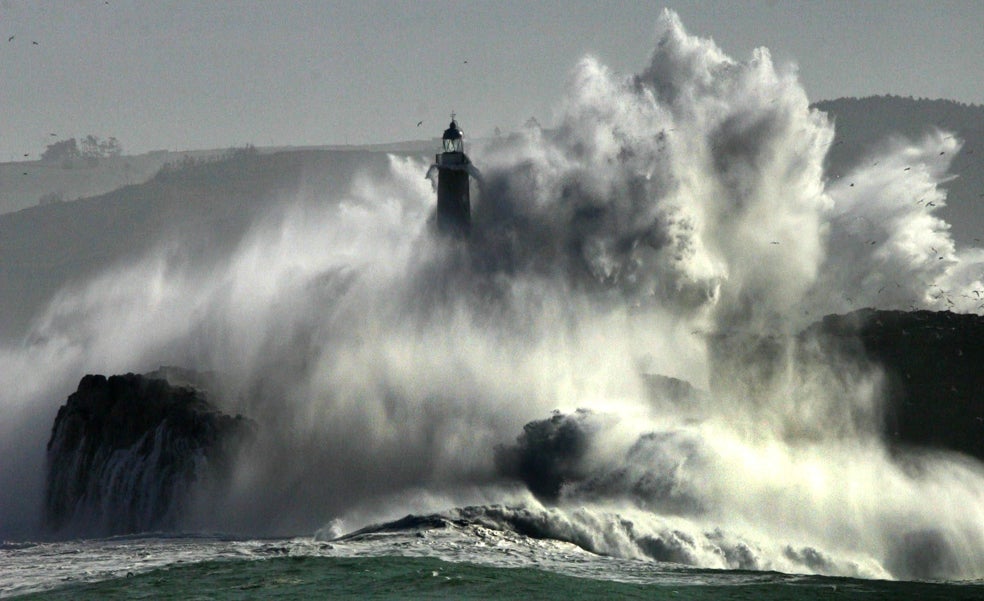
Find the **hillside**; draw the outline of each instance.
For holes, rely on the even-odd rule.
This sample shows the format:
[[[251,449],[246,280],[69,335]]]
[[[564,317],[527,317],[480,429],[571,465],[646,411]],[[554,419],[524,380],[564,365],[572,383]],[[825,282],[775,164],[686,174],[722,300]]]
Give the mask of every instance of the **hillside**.
[[[54,161],[37,160],[10,162],[0,162],[0,215],[44,204],[75,200],[102,195],[122,187],[147,182],[164,166],[178,164],[190,160],[201,161],[216,160],[236,149],[209,149],[207,150],[173,151],[161,150],[135,155]],[[294,151],[303,152],[319,151],[328,152],[387,152],[401,154],[431,153],[438,143],[432,140],[417,140],[402,142],[361,146],[336,146],[265,148],[258,149],[260,155]]]
[[[183,252],[202,262],[219,257],[240,239],[255,218],[288,196],[323,201],[347,190],[358,171],[382,175],[387,167],[387,152],[430,159],[436,143],[429,140],[363,147],[261,149],[251,152],[198,151],[191,153],[161,153],[101,160],[95,165],[65,166],[39,163],[0,163],[0,340],[23,337],[32,318],[63,285],[89,278],[115,263],[139,256],[165,241],[182,241]],[[936,127],[951,131],[965,141],[951,168],[959,176],[946,184],[950,198],[940,214],[952,225],[952,234],[960,246],[981,245],[974,240],[984,237],[984,149],[984,107],[897,97],[876,97],[859,99],[843,98],[814,105],[834,117],[837,137],[828,156],[828,175],[833,179],[858,163],[891,136],[901,135],[916,139]],[[39,205],[40,196],[48,194],[64,200]],[[103,190],[84,199],[87,190]],[[165,164],[181,167],[161,170]]]
[[[957,177],[945,184],[948,194],[947,206],[938,212],[952,226],[951,233],[960,246],[982,246],[974,240],[984,238],[984,106],[963,104],[946,100],[913,99],[894,96],[880,96],[856,99],[848,98],[819,102],[813,105],[835,119],[836,137],[827,158],[827,171],[831,178],[839,177],[874,151],[890,137],[900,135],[915,140],[936,129],[951,132],[964,141],[963,149],[953,160],[951,170]]]
[[[380,177],[389,168],[386,152],[315,150],[296,150],[271,153],[237,152],[218,160],[190,161],[162,171],[145,183],[128,185],[108,193],[71,202],[59,202],[0,215],[0,308],[0,340],[24,337],[31,320],[63,285],[83,281],[115,264],[139,257],[165,242],[179,242],[183,253],[196,262],[208,262],[222,256],[235,246],[255,220],[285,198],[304,199],[318,203],[346,191],[359,173]]]
[[[185,156],[200,159],[218,155],[221,151],[176,152],[156,151],[139,155],[100,158],[93,160],[46,161],[40,160],[0,163],[0,214],[14,212],[41,204],[69,201],[100,195],[127,185],[143,183],[152,177],[164,164],[182,161]]]

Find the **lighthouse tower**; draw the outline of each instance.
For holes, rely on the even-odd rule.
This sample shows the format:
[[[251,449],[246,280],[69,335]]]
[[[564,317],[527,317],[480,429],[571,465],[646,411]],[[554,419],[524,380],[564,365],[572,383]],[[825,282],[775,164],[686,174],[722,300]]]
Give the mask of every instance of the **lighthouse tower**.
[[[463,133],[456,121],[452,112],[450,125],[444,132],[442,138],[443,151],[435,156],[435,164],[431,166],[427,176],[432,176],[436,170],[437,178],[437,224],[440,231],[459,233],[467,233],[470,227],[471,213],[469,186],[469,176],[481,177],[464,151]]]

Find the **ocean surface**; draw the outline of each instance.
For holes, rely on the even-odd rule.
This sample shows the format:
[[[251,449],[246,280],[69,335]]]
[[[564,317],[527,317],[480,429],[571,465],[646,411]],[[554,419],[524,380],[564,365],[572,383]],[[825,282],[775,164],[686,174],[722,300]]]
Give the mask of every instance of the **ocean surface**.
[[[960,582],[925,581],[921,582],[837,577],[755,570],[713,570],[648,559],[633,559],[593,553],[568,541],[527,536],[511,528],[498,529],[489,517],[504,514],[504,507],[471,507],[441,515],[412,516],[371,526],[336,538],[326,531],[311,537],[245,539],[215,535],[142,535],[43,543],[4,543],[0,549],[0,597],[28,599],[306,599],[316,595],[336,599],[512,599],[522,597],[547,599],[984,599],[984,581]],[[466,515],[487,519],[461,519]]]
[[[883,441],[883,373],[851,358],[802,352],[794,336],[822,316],[863,307],[979,312],[984,283],[984,248],[958,248],[937,211],[962,141],[944,130],[880,142],[854,167],[835,178],[824,169],[837,124],[811,106],[793,68],[775,64],[765,48],[737,62],[710,40],[688,34],[673,12],[658,17],[654,54],[639,74],[624,78],[590,56],[578,62],[552,131],[534,129],[492,142],[470,155],[483,177],[468,238],[436,235],[432,226],[436,194],[424,161],[392,156],[385,172],[324,193],[284,192],[230,247],[203,251],[194,229],[64,286],[37,314],[26,337],[0,346],[0,540],[0,596],[46,599],[540,598],[835,599],[984,599],[984,465],[973,459],[927,448],[902,452]],[[75,438],[47,445],[59,407],[85,374],[147,373],[166,364],[215,375],[208,397],[218,411],[255,421],[256,434],[214,480],[189,478],[187,491],[153,475],[160,445],[100,449],[105,459],[78,478],[46,483],[51,451],[75,466]],[[113,537],[131,525],[186,534]],[[85,491],[62,502],[51,490]],[[178,186],[187,203],[209,201]],[[146,511],[163,499],[167,512]]]
[[[739,570],[711,570],[653,561],[621,559],[590,553],[568,543],[527,538],[488,531],[481,536],[454,528],[413,528],[365,533],[351,539],[322,541],[312,538],[245,540],[215,536],[138,536],[50,543],[9,543],[0,548],[0,597],[24,599],[304,599],[313,598],[352,599],[513,599],[522,597],[544,599],[984,599],[984,582],[905,582]]]

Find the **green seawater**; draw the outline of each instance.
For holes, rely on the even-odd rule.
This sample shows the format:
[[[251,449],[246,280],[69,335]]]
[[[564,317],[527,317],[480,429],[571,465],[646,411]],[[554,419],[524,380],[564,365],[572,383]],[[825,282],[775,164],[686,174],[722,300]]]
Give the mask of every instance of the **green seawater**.
[[[261,560],[223,560],[177,565],[127,577],[92,583],[70,585],[53,590],[15,597],[21,600],[151,599],[155,600],[346,599],[463,599],[560,599],[565,601],[615,599],[761,600],[780,599],[859,599],[984,600],[984,584],[894,582],[776,574],[770,573],[694,571],[682,574],[674,583],[631,583],[574,577],[536,569],[490,567],[425,558],[387,557],[357,558],[285,557]]]

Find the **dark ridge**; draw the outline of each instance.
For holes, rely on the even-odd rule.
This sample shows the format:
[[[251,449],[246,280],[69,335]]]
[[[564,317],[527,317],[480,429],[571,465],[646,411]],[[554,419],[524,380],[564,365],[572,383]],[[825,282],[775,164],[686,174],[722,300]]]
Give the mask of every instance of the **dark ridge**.
[[[63,287],[85,281],[115,266],[143,257],[164,245],[180,250],[182,259],[204,265],[222,259],[235,249],[255,222],[289,201],[322,205],[327,199],[338,198],[360,174],[381,178],[388,170],[388,155],[368,152],[303,150],[265,154],[242,150],[218,159],[189,159],[163,169],[146,183],[126,186],[99,196],[33,207],[0,216],[0,308],[0,340],[21,338],[38,311]]]
[[[335,540],[357,539],[368,535],[423,530],[444,529],[456,522],[440,514],[418,515],[409,514],[404,517],[393,521],[367,526],[342,536]]]
[[[951,234],[960,246],[980,246],[979,239],[984,228],[984,216],[980,209],[981,194],[984,190],[984,106],[960,103],[953,101],[894,96],[874,96],[862,98],[844,98],[818,102],[811,105],[833,117],[835,124],[835,140],[830,147],[827,158],[827,176],[833,180],[845,175],[849,170],[864,165],[863,161],[893,136],[902,136],[917,141],[927,134],[937,130],[953,133],[964,142],[963,148],[953,159],[950,170],[958,177],[941,185],[948,193],[946,206],[937,211],[951,226]]]

